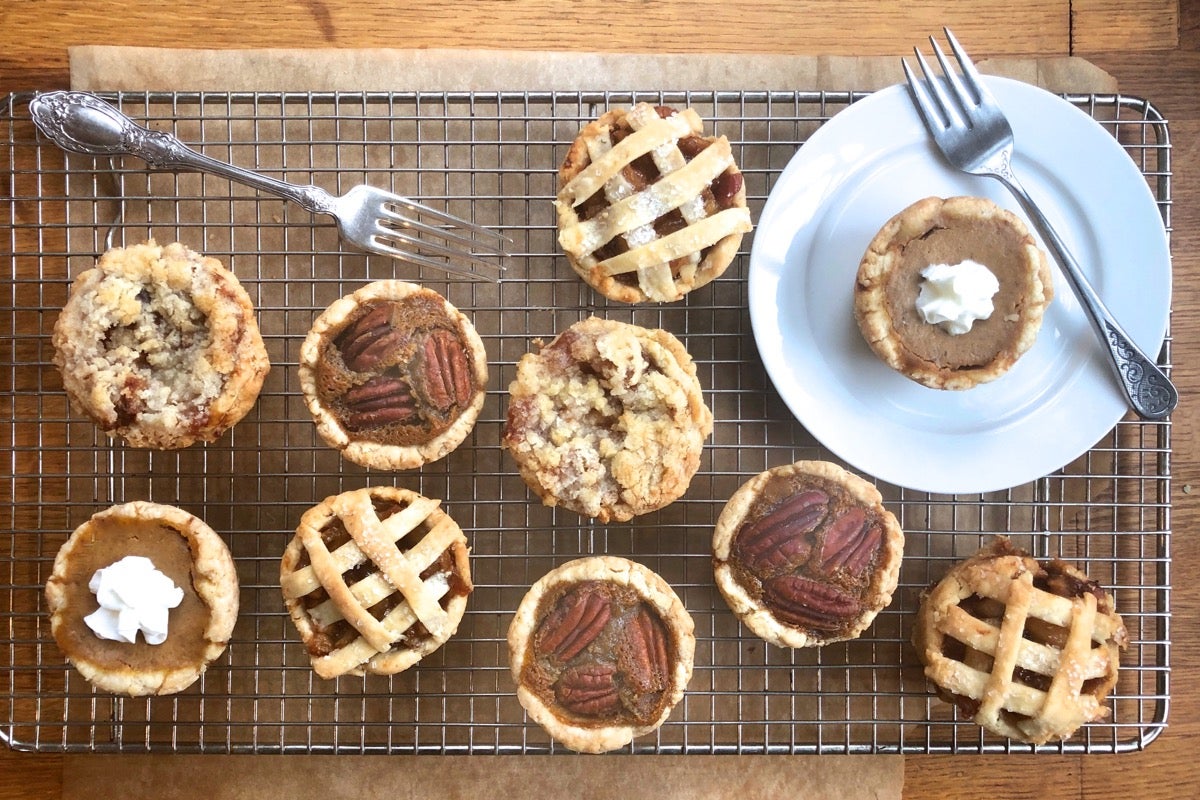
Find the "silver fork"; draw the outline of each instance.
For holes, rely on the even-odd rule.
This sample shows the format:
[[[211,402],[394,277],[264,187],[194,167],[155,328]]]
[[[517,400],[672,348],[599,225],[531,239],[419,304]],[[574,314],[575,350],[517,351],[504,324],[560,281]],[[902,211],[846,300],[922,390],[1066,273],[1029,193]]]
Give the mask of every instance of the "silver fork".
[[[904,58],[902,64],[913,99],[936,145],[950,164],[963,172],[999,179],[1017,198],[1059,261],[1070,285],[1086,311],[1093,326],[1110,355],[1114,371],[1134,411],[1144,419],[1157,420],[1167,417],[1178,403],[1178,392],[1163,371],[1134,344],[1101,300],[1062,240],[1015,176],[1011,163],[1015,139],[1010,125],[994,97],[983,84],[975,66],[948,28],[943,29],[963,75],[959,77],[936,40],[929,37],[943,76],[941,80],[917,47],[913,49],[926,80],[919,80]]]
[[[292,184],[210,158],[193,150],[171,134],[142,127],[98,96],[83,92],[58,91],[38,94],[29,102],[31,117],[44,134],[65,150],[96,156],[134,155],[155,168],[212,173],[296,203],[311,212],[334,216],[342,239],[361,249],[416,265],[438,269],[478,279],[497,281],[505,268],[501,261],[508,240],[496,231],[460,219],[396,194],[368,185],[358,185],[337,197],[316,186]]]

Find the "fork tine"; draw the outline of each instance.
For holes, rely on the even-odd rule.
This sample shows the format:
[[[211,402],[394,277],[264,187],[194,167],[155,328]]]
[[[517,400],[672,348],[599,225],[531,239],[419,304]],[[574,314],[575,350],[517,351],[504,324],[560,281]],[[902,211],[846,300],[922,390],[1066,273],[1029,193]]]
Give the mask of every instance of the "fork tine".
[[[950,64],[944,52],[935,38],[931,36],[930,41],[935,55],[946,81],[951,87],[961,109],[968,118],[971,110],[977,104],[976,98],[972,96],[964,85],[957,72]]]
[[[943,29],[950,47],[961,69],[966,86],[974,93],[974,101],[979,104],[985,98],[990,97],[988,90],[983,86],[980,74],[972,61],[956,38],[948,27],[944,27]]]
[[[463,234],[451,228],[430,225],[418,219],[401,213],[388,206],[380,206],[380,216],[390,222],[402,227],[436,236],[446,241],[468,248],[484,247],[501,255],[507,255],[506,245],[511,244],[510,238],[489,229],[484,229],[493,235],[494,245]],[[478,227],[472,226],[469,230],[475,231]]]
[[[949,126],[965,125],[956,107],[938,78],[938,76],[918,48],[913,48],[925,78],[925,82],[935,98],[940,112],[944,119],[944,123]]]
[[[914,97],[918,109],[925,121],[926,125],[933,129],[940,129],[945,127],[945,122],[938,113],[935,100],[930,94],[924,83],[915,74],[905,59],[901,58],[902,66],[909,87]]]
[[[415,265],[449,272],[476,279],[482,278],[495,282],[499,278],[492,274],[473,269],[469,266],[461,265],[452,261],[446,261],[430,258],[389,245],[374,238],[365,249],[378,254],[388,256]],[[493,271],[505,268],[492,262],[486,262],[469,257],[466,261],[479,264]]]
[[[497,231],[462,219],[399,195],[393,195],[387,200],[388,204],[407,209],[451,226],[460,227],[473,232],[473,233],[498,240],[507,241],[506,237]]]
[[[371,234],[377,239],[392,240],[412,245],[424,252],[435,254],[467,264],[472,265],[492,271],[503,271],[507,268],[497,260],[489,260],[471,252],[412,235],[402,229],[392,228],[377,223]]]

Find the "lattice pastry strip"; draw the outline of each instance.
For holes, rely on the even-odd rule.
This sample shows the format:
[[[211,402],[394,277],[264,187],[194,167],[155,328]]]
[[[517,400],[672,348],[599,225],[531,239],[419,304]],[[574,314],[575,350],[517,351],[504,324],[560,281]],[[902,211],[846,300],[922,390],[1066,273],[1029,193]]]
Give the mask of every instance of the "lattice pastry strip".
[[[439,507],[439,503],[406,490],[379,488],[348,492],[329,499],[306,514],[284,558],[281,582],[290,613],[309,646],[315,672],[327,678],[364,668],[374,672],[394,672],[410,665],[443,642],[456,631],[470,586],[464,537],[460,528]],[[342,622],[352,626],[358,637],[330,646],[327,632]],[[331,550],[326,545],[325,531],[338,520],[350,538]],[[382,496],[391,503],[400,500],[406,504],[381,519],[374,502]],[[440,570],[421,577],[450,552],[456,581]],[[424,525],[427,529],[420,540],[405,552],[398,545]],[[411,653],[402,652],[418,623],[422,630]],[[327,599],[309,605],[305,600],[322,589]],[[382,602],[394,605],[378,617],[371,611]],[[457,586],[462,597],[453,597],[445,608],[442,601]]]
[[[1104,717],[1109,712],[1102,702],[1116,681],[1118,648],[1125,644],[1125,630],[1105,594],[1077,570],[1056,561],[1044,568],[1031,558],[1010,550],[1006,544],[972,558],[954,570],[926,596],[919,612],[914,639],[930,680],[971,713],[974,721],[992,731],[1037,744],[1069,735],[1083,723]],[[995,616],[977,612],[992,603],[1004,609]],[[1047,630],[1056,632],[1051,641],[1036,641],[1029,636],[1046,637]],[[1072,597],[1062,595],[1063,587],[1070,587]],[[968,602],[977,613],[961,607]]]
[[[702,121],[692,109],[677,112],[641,103],[626,112],[610,112],[583,130],[560,173],[562,184],[557,201],[561,245],[570,257],[572,266],[601,292],[616,299],[670,301],[713,278],[729,264],[742,234],[752,227],[728,139],[702,137]],[[718,180],[732,174],[737,188],[712,210],[706,200]],[[648,157],[658,174],[651,179],[644,176],[636,183],[629,178],[635,161]],[[685,227],[661,235],[657,227],[659,220],[676,211]],[[582,219],[584,204],[601,195],[609,206]],[[679,144],[684,139],[700,142],[699,149],[686,156]],[[598,253],[618,238],[625,245],[622,252]],[[613,279],[636,273],[637,290]],[[630,132],[618,141],[611,135],[618,125]],[[723,243],[718,255],[712,249]],[[574,162],[587,160],[577,169]]]

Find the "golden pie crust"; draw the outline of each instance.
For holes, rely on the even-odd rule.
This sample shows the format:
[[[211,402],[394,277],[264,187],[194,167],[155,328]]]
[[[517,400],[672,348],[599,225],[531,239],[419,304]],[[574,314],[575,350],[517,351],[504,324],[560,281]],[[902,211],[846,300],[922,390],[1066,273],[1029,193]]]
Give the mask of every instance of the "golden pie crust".
[[[455,633],[463,617],[472,587],[466,537],[456,522],[440,508],[440,502],[400,487],[372,487],[334,495],[305,513],[281,560],[281,587],[287,609],[308,650],[314,672],[326,679],[348,674],[392,674],[403,671],[439,648]]]
[[[573,269],[591,286],[608,298],[629,303],[675,301],[721,275],[736,255],[743,236],[752,227],[742,178],[727,138],[705,136],[701,119],[692,108],[681,110],[641,103],[630,109],[612,109],[580,130],[559,171],[559,190],[556,202],[560,242]]]
[[[98,512],[77,528],[58,552],[45,591],[53,635],[63,654],[92,685],[104,691],[133,696],[173,694],[188,688],[227,647],[239,610],[239,585],[231,555],[222,538],[198,518],[176,507],[136,500]],[[96,570],[109,566],[127,556],[145,556],[185,592],[181,604],[169,612],[167,639],[158,645],[148,645],[140,636],[135,644],[98,638],[83,621],[100,607],[88,584]]]
[[[1120,650],[1127,645],[1127,632],[1109,594],[1078,569],[1059,560],[1040,563],[1002,538],[954,568],[935,586],[923,595],[912,637],[927,676],[943,699],[955,704],[964,715],[991,732],[1036,745],[1067,738],[1085,723],[1106,718],[1109,712],[1104,700],[1117,682]]]
[[[695,644],[693,620],[673,590],[660,576],[643,566],[622,558],[599,556],[574,560],[550,572],[531,587],[519,606],[508,632],[510,665],[520,703],[551,737],[572,750],[589,753],[609,752],[661,727],[683,695],[692,674]]]
[[[333,303],[315,321],[301,348],[299,372],[302,391],[322,439],[357,465],[381,469],[409,469],[442,458],[460,445],[472,431],[484,402],[488,374],[485,347],[469,319],[435,291],[410,283],[391,280],[372,283]]]
[[[111,249],[76,279],[53,331],[54,357],[72,405],[111,436],[118,436],[134,447],[178,449],[199,441],[212,442],[243,418],[255,403],[270,364],[249,297],[234,275],[214,258],[203,256],[176,242],[162,247],[152,240],[135,246]]]
[[[1046,308],[1054,297],[1048,260],[1020,218],[982,197],[928,197],[913,204],[889,220],[872,240],[859,266],[854,292],[854,312],[859,328],[873,351],[888,365],[917,382],[934,389],[961,390],[994,380],[1006,373],[1036,340]],[[969,332],[957,336],[923,320],[915,304],[922,282],[920,271],[934,263],[958,264],[968,259],[984,264],[995,274],[1001,287],[993,299],[995,311],[988,319],[976,321]]]
[[[715,580],[731,610],[759,637],[780,647],[801,648],[856,638],[893,599],[903,555],[904,535],[895,517],[883,506],[881,495],[872,484],[831,462],[801,461],[762,472],[742,485],[729,500],[718,519],[713,540]]]
[[[559,505],[602,522],[624,520],[664,507],[683,495],[698,468],[704,442],[712,430],[712,415],[705,404],[694,363],[681,342],[668,332],[592,317],[573,325],[535,353],[528,353],[518,362],[515,380],[510,384],[510,403],[501,444],[512,454],[527,485],[549,506]]]

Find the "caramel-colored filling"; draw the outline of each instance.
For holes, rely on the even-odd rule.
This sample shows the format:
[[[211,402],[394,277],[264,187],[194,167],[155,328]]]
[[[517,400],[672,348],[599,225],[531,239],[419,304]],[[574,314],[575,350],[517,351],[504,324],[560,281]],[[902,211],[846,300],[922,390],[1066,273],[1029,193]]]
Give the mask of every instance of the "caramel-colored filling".
[[[530,648],[520,681],[564,722],[586,728],[614,725],[639,726],[656,723],[670,700],[676,658],[673,637],[658,612],[631,589],[603,580],[560,586],[542,598],[535,615],[539,622],[529,643]],[[581,613],[576,606],[587,606]]]
[[[188,542],[177,530],[155,521],[135,521],[100,518],[91,521],[83,538],[74,549],[68,562],[64,576],[65,608],[56,636],[63,650],[73,657],[86,659],[102,669],[169,670],[204,663],[208,643],[204,635],[210,619],[210,611],[193,586],[193,555]],[[87,585],[96,571],[127,556],[144,556],[184,591],[183,599],[179,606],[169,611],[167,639],[160,645],[148,645],[139,634],[136,644],[98,638],[83,620],[100,606]]]
[[[996,219],[957,221],[953,227],[934,227],[921,236],[899,244],[899,259],[886,284],[887,311],[903,348],[903,357],[909,365],[932,364],[943,369],[972,369],[988,364],[1001,353],[1014,348],[1021,332],[1019,320],[1030,281],[1024,238],[1015,228]],[[926,323],[915,306],[922,280],[920,272],[931,264],[957,264],[969,259],[984,265],[998,278],[1000,289],[993,298],[994,312],[988,319],[976,321],[969,332],[959,335],[949,334],[939,326]]]

